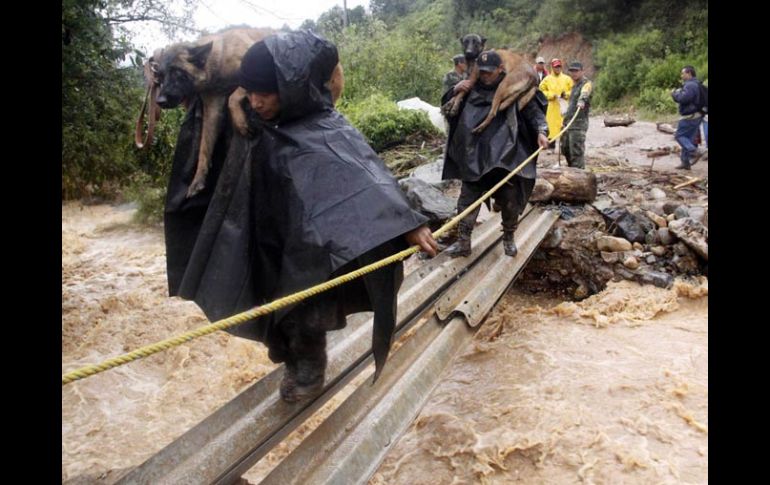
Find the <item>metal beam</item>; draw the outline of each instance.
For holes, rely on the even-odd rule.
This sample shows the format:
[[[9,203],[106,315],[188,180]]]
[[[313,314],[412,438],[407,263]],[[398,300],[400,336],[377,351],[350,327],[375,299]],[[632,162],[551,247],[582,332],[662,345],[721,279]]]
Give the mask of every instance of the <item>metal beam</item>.
[[[330,335],[327,383],[322,393],[314,399],[294,404],[286,404],[279,398],[278,388],[283,375],[283,365],[277,368],[122,478],[118,484],[185,484],[233,483],[252,466],[360,372],[371,360],[371,318],[355,315],[350,317],[348,327]],[[495,214],[476,230],[477,235],[471,255],[465,258],[451,259],[444,253],[426,262],[404,279],[398,300],[397,331],[402,334],[414,318],[443,290],[459,277],[501,237],[499,214]]]
[[[367,483],[389,450],[417,415],[439,381],[440,374],[447,368],[454,357],[472,338],[475,328],[514,280],[558,217],[557,213],[535,209],[521,224],[518,238],[519,254],[514,258],[507,257],[499,243],[455,285],[450,288],[448,300],[441,299],[446,316],[456,315],[443,328],[436,316],[417,330],[413,337],[394,353],[376,384],[372,386],[361,386],[265,478],[262,485],[317,484],[348,484]]]

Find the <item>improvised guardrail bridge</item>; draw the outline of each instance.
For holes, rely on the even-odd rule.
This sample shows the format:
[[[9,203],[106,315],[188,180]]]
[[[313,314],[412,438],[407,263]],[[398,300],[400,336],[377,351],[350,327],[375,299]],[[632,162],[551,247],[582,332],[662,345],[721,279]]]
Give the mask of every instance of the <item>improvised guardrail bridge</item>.
[[[518,275],[559,216],[559,212],[528,206],[515,233],[519,254],[512,258],[504,255],[501,241],[500,214],[494,214],[474,231],[473,251],[469,257],[453,259],[444,254],[427,261],[406,277],[399,293],[396,338],[401,345],[395,345],[379,379],[373,386],[368,378],[321,424],[264,479],[263,484],[364,484],[374,473],[389,450],[417,415],[453,358],[472,338],[476,329]],[[281,366],[263,378],[122,478],[118,484],[233,484],[260,459],[340,390],[373,363],[371,348],[371,313],[351,315],[346,328],[329,334],[327,378],[324,390],[315,398],[292,404],[283,403],[278,392],[283,370]]]

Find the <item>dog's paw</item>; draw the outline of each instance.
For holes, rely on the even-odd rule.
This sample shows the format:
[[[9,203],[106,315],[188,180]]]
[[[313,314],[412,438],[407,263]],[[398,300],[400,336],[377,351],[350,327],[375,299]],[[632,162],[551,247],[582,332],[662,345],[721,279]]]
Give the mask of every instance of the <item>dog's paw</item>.
[[[205,180],[198,180],[196,177],[193,181],[187,191],[186,196],[187,199],[191,198],[201,192],[205,187]]]
[[[233,118],[233,125],[237,132],[242,136],[246,138],[249,138],[251,134],[249,128],[249,124],[245,117],[237,119]]]
[[[452,101],[449,101],[441,107],[441,113],[448,118],[453,107],[453,105]]]
[[[478,134],[482,132],[487,127],[489,123],[486,121],[484,121],[472,130],[473,135],[474,134]]]

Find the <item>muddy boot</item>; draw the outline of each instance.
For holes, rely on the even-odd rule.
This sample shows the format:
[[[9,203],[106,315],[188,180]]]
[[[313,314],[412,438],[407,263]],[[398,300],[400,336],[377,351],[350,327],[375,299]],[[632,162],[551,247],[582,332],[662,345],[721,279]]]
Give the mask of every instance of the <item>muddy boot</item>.
[[[326,347],[326,332],[321,330],[324,318],[328,317],[329,311],[334,309],[334,305],[328,305],[325,300],[316,301],[299,307],[294,315],[295,321],[285,321],[285,326],[287,354],[286,369],[280,388],[281,398],[286,402],[292,403],[318,394],[323,388],[327,360]]]
[[[299,399],[296,399],[295,392],[297,384],[296,381],[296,366],[287,362],[285,366],[283,377],[280,384],[279,392],[282,399],[286,402],[295,402]]]
[[[323,388],[325,378],[326,358],[324,355],[323,360],[313,359],[301,359],[294,365],[287,365],[283,379],[280,386],[280,393],[281,397],[285,402],[292,403],[317,395]]]
[[[518,250],[514,240],[514,231],[504,231],[502,240],[503,244],[504,251],[507,256],[514,257],[518,254]]]
[[[690,166],[694,165],[707,153],[705,149],[700,148],[696,148],[696,150],[689,162]]]
[[[446,251],[452,258],[463,257],[467,256],[471,254],[471,233],[464,231],[460,231],[459,237],[455,243],[448,247]]]

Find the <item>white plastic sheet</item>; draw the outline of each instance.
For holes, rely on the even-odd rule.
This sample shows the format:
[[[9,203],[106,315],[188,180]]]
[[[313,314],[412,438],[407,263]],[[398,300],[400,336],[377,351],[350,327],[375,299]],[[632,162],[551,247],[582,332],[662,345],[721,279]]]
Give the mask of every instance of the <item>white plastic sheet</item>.
[[[443,115],[441,113],[440,108],[432,105],[422,100],[418,96],[404,100],[398,101],[397,104],[400,109],[411,109],[420,110],[426,112],[430,120],[435,127],[439,129],[442,133],[446,133],[446,127]]]

